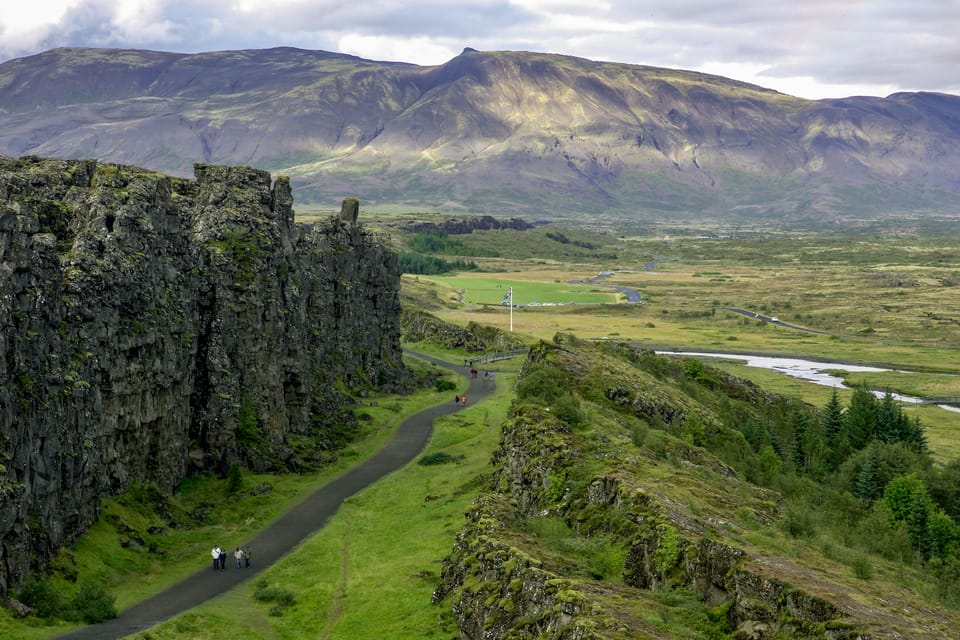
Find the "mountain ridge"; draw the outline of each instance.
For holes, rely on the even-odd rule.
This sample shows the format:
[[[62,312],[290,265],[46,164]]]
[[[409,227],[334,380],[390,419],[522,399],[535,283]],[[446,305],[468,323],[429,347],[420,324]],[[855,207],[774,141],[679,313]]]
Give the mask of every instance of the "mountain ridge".
[[[134,50],[58,49],[0,64],[0,154],[87,158],[133,165],[185,176],[196,162],[249,165],[290,176],[301,202],[325,203],[356,193],[369,204],[504,215],[607,215],[629,219],[670,216],[841,222],[886,215],[954,215],[960,180],[950,168],[960,165],[960,96],[930,93],[896,93],[884,98],[861,96],[813,101],[710,74],[531,52],[480,52],[469,48],[445,64],[427,67],[397,62],[377,62],[343,54],[285,48],[185,54]]]

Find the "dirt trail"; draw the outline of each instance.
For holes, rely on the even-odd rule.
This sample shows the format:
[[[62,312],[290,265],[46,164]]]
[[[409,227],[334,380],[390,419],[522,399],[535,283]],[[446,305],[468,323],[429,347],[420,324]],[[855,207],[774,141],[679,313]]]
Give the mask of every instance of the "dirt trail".
[[[57,637],[72,640],[104,640],[123,637],[145,630],[194,607],[247,581],[280,559],[304,539],[323,527],[345,499],[408,463],[423,450],[432,433],[434,419],[458,411],[461,407],[450,401],[426,409],[410,417],[399,426],[394,437],[375,454],[316,491],[241,546],[254,548],[253,566],[248,569],[234,569],[229,562],[227,571],[215,571],[210,568],[207,556],[197,559],[204,569],[152,597],[125,610],[115,619],[75,630]],[[408,351],[409,354],[462,374],[468,379],[469,385],[466,393],[472,405],[488,396],[494,390],[494,382],[480,378],[470,379],[468,367],[459,366],[428,356]]]

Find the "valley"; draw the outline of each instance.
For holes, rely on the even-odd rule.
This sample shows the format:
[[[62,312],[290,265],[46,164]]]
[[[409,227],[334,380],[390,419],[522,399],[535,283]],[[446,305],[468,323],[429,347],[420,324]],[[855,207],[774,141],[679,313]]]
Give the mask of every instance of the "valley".
[[[515,574],[512,581],[559,583],[574,612],[590,610],[599,637],[732,638],[750,616],[743,591],[727,616],[701,603],[696,578],[686,587],[679,573],[633,578],[620,570],[638,551],[605,526],[590,534],[570,528],[578,493],[601,467],[551,467],[539,494],[522,498],[544,507],[551,516],[513,515],[483,535],[491,547],[472,548],[477,523],[503,519],[501,497],[489,493],[490,456],[538,455],[516,426],[520,420],[536,433],[548,424],[544,407],[566,408],[563,393],[577,394],[569,445],[591,460],[632,451],[631,477],[653,501],[643,508],[672,515],[647,543],[654,558],[666,532],[685,550],[698,546],[699,526],[724,521],[724,540],[748,554],[764,579],[833,603],[831,623],[810,611],[791,623],[774,611],[766,637],[821,637],[822,629],[871,629],[877,638],[907,623],[924,630],[915,637],[937,637],[956,615],[951,594],[937,596],[922,565],[893,559],[885,546],[899,542],[843,537],[815,501],[805,476],[770,476],[747,457],[722,458],[734,441],[725,430],[685,433],[683,424],[646,417],[618,417],[589,391],[591,384],[628,386],[621,348],[768,353],[882,365],[902,371],[843,373],[845,382],[921,396],[960,395],[956,306],[949,297],[960,266],[948,239],[768,233],[735,241],[695,237],[680,229],[628,237],[601,231],[549,225],[537,229],[481,231],[455,236],[455,252],[435,257],[475,261],[478,269],[450,274],[403,274],[400,295],[405,311],[422,310],[457,327],[492,327],[487,344],[491,350],[517,340],[533,346],[538,358],[574,358],[559,370],[585,379],[531,389],[531,373],[546,365],[520,357],[488,365],[498,378],[496,396],[440,421],[422,459],[443,460],[436,466],[414,463],[346,502],[324,529],[258,579],[135,637],[142,639],[298,637],[319,634],[324,638],[449,637],[468,624],[507,624],[513,614],[488,603],[506,603],[495,591],[513,582],[475,584],[461,570],[475,565],[471,553],[522,553],[505,563],[528,563],[537,556],[554,578]],[[267,501],[242,493],[211,512],[211,526],[191,527],[181,543],[172,533],[150,538],[171,560],[132,575],[115,566],[145,561],[147,549],[115,550],[115,524],[101,523],[78,543],[66,562],[138,588],[119,591],[122,608],[190,572],[210,539],[236,540],[258,530],[298,498],[368,454],[410,408],[448,398],[448,391],[410,397],[368,396],[356,411],[364,425],[359,438],[319,474],[295,477],[244,474],[243,487],[270,485],[274,495]],[[650,362],[663,386],[651,396],[661,403],[701,402],[709,425],[719,410],[682,372],[699,371],[705,384],[725,372],[761,385],[745,394],[781,393],[788,415],[794,402],[825,408],[833,390],[733,361],[703,358],[698,365]],[[905,416],[921,420],[932,457],[942,466],[960,459],[959,416],[930,406],[902,405]],[[174,504],[185,512],[221,499],[225,481],[207,477],[185,483]],[[398,218],[379,216],[368,227],[403,254],[412,236]],[[156,519],[122,497],[103,508],[144,530]],[[439,345],[429,340],[406,344],[457,363],[478,351]],[[870,604],[893,597],[916,613],[904,620],[884,617]],[[742,308],[826,333],[801,332],[728,311],[727,307]],[[0,628],[23,640],[52,637],[57,627],[28,630],[0,620]],[[754,481],[774,485],[781,498],[740,480],[728,487],[723,463]],[[549,621],[549,600],[524,601],[530,620]],[[628,304],[607,285],[623,285],[641,292],[643,304]],[[516,305],[529,300],[547,303],[513,308],[514,333],[502,294],[512,286]],[[617,270],[601,283],[569,284],[608,270]],[[723,464],[698,452],[697,442],[721,456]],[[849,405],[856,390],[839,390],[839,401]],[[423,373],[429,369],[405,356],[406,364]],[[400,522],[407,536],[390,535]],[[672,562],[691,562],[679,550]]]
[[[465,49],[442,64],[425,66],[287,46],[194,53],[66,46],[0,62],[0,609],[0,637],[18,640],[125,637],[135,640],[390,639],[719,640],[941,640],[960,630],[960,412],[937,406],[960,400],[960,248],[957,241],[960,96],[902,89],[883,97],[802,98],[709,73],[526,51]],[[744,363],[744,354],[825,362],[827,385]],[[252,542],[254,571],[210,573],[210,547],[238,548]]]

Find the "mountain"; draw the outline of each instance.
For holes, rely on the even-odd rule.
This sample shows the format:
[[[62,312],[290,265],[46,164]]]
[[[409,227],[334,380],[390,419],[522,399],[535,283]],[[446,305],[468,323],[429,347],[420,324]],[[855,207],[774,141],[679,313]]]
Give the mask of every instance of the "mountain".
[[[843,221],[889,215],[955,215],[960,178],[960,96],[915,93],[809,101],[714,75],[529,52],[481,52],[469,49],[445,64],[432,67],[373,61],[327,52],[279,48],[186,54],[134,50],[58,49],[0,64],[0,154],[87,158],[140,166],[177,175],[191,175],[193,162],[249,165],[290,176],[299,201],[330,205],[351,194],[374,206],[397,205],[417,209],[559,217],[589,214],[631,218],[723,216],[725,220]]]

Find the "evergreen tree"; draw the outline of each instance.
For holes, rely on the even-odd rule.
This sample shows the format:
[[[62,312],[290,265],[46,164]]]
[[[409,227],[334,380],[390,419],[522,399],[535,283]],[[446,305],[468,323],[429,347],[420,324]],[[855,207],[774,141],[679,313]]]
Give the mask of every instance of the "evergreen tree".
[[[826,472],[830,470],[828,459],[829,454],[819,421],[811,420],[802,440],[802,445],[804,453],[806,466],[806,472],[820,479]]]
[[[824,408],[821,417],[820,423],[827,444],[831,449],[836,448],[839,440],[843,434],[844,428],[844,416],[836,388],[834,388],[830,399]]]
[[[867,501],[872,501],[879,497],[883,489],[880,476],[880,462],[878,450],[874,447],[870,447],[866,452],[866,457],[855,476],[852,491],[855,496]]]
[[[911,421],[904,416],[906,426],[903,440],[912,446],[917,453],[925,454],[928,450],[927,441],[919,416],[915,416],[915,420]]]
[[[890,391],[887,391],[877,406],[875,426],[874,432],[881,441],[889,443],[896,442],[901,439],[902,422],[904,417],[900,408],[894,399]]]
[[[864,383],[856,387],[851,398],[850,406],[845,419],[846,433],[847,439],[852,449],[857,450],[863,449],[875,435],[877,411],[877,402],[875,396]]]
[[[807,466],[807,459],[806,452],[804,448],[804,441],[810,422],[806,413],[799,405],[795,405],[791,417],[792,439],[790,457],[795,469],[799,472],[805,470]]]
[[[845,416],[835,387],[831,396],[821,415],[820,425],[826,448],[826,462],[829,470],[837,470],[850,453],[850,449],[845,424]]]

